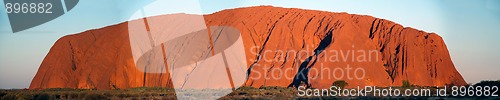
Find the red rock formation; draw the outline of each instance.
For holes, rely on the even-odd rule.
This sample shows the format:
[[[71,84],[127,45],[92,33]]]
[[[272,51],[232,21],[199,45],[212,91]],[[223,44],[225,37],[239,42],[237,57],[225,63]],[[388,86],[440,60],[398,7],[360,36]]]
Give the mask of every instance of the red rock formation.
[[[147,83],[143,83],[144,73],[136,69],[131,53],[130,46],[128,39],[127,29],[127,23],[110,26],[100,29],[92,30],[77,34],[65,36],[58,40],[51,49],[42,63],[30,86],[30,89],[49,88],[89,88],[104,89],[149,86],[169,86],[167,74],[163,75],[166,77]],[[160,74],[152,74],[147,76],[150,78],[161,76]],[[154,84],[161,82],[165,84]]]
[[[368,85],[383,86],[389,86],[393,85],[400,86],[404,79],[415,85],[428,86],[441,86],[447,84],[466,85],[462,77],[455,69],[443,40],[440,36],[400,25],[384,19],[375,18],[370,16],[297,9],[293,8],[282,8],[266,6],[252,7],[225,10],[204,16],[207,26],[231,26],[240,30],[244,45],[248,64],[248,78],[244,85],[257,87],[264,86],[294,86],[304,83],[315,88],[327,88],[336,80],[345,80],[351,87]],[[136,69],[130,48],[127,23],[127,22],[63,37],[56,42],[45,58],[31,84],[30,89],[67,87],[65,88],[95,88],[100,89],[123,88],[150,86],[172,87],[169,74],[146,74]],[[170,15],[156,16],[161,19]]]

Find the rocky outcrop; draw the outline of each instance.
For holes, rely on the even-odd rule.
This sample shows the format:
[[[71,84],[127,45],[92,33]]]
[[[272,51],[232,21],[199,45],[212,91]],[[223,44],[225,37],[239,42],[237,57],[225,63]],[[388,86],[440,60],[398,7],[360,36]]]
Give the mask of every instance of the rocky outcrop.
[[[325,88],[331,86],[335,80],[344,80],[351,86],[363,86],[367,85],[384,86],[400,85],[404,79],[414,85],[427,86],[440,86],[448,84],[461,85],[466,84],[462,77],[455,69],[443,40],[440,36],[400,25],[387,20],[364,15],[307,10],[266,6],[239,8],[226,10],[203,16],[207,26],[233,26],[241,32],[247,61],[247,73],[248,77],[243,85],[256,87],[265,86],[279,86],[286,87],[304,84],[314,88]],[[172,83],[168,72],[156,74],[143,72],[138,70],[133,57],[129,40],[128,22],[63,37],[56,42],[45,58],[31,84],[29,89],[52,88],[90,88],[105,89],[149,86],[172,87]],[[154,18],[168,17],[173,15],[162,15]],[[195,15],[184,15],[179,16],[197,16]]]
[[[78,34],[65,36],[58,40],[51,49],[41,64],[39,69],[30,86],[30,89],[49,88],[72,88],[105,89],[150,86],[163,86],[167,87],[171,85],[168,81],[168,74],[152,74],[148,75],[136,69],[131,53],[130,46],[128,39],[128,34],[122,34],[127,32],[127,23],[124,23],[99,29],[88,31]],[[147,82],[144,81],[144,75],[151,79],[151,78],[162,77],[155,80],[150,80]]]

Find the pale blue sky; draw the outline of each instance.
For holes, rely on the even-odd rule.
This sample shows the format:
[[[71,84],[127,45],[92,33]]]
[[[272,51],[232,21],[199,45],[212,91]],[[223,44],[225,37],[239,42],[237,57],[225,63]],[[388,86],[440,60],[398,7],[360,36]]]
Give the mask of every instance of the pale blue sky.
[[[387,19],[401,24],[405,26],[416,28],[428,32],[434,32],[442,36],[445,40],[456,68],[469,83],[474,83],[485,79],[496,80],[500,79],[500,67],[498,61],[500,58],[500,48],[497,43],[500,43],[500,30],[500,1],[490,0],[446,0],[442,1],[420,0],[416,1],[404,0],[385,0],[379,1],[367,0],[363,1],[359,0],[341,0],[337,1],[325,0],[310,1],[298,0],[224,0],[212,1],[206,0],[200,1],[198,5],[195,1],[191,1],[177,2],[179,1],[157,1],[153,8],[161,8],[146,15],[149,16],[163,14],[184,12],[194,14],[208,14],[224,9],[262,5],[268,5],[328,11],[335,12],[345,12],[353,14],[371,15],[375,17]],[[3,5],[0,13],[0,88],[27,88],[36,73],[41,62],[54,42],[59,38],[66,35],[80,32],[122,22],[130,19],[133,13],[139,8],[154,0],[147,0],[139,1],[133,0],[80,0],[80,3],[72,10],[66,14],[56,19],[42,25],[14,34],[11,32],[9,23]]]

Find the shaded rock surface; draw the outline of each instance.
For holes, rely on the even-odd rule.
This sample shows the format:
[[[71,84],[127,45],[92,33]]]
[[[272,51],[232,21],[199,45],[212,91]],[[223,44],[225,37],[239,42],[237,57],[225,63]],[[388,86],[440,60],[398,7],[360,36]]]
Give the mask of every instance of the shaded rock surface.
[[[347,87],[364,86],[401,86],[402,80],[408,80],[412,85],[429,86],[440,86],[448,84],[463,85],[467,84],[462,77],[454,67],[443,39],[435,33],[429,33],[403,26],[387,20],[364,15],[360,15],[288,8],[283,8],[267,6],[260,6],[225,10],[204,16],[206,26],[229,26],[237,28],[241,33],[245,50],[248,68],[247,72],[248,78],[244,84],[235,84],[255,87],[266,86],[279,86],[286,87],[304,84],[314,88],[328,88],[335,80],[344,80],[350,85]],[[43,61],[29,88],[32,89],[55,88],[88,88],[105,89],[139,87],[145,86],[154,87],[172,87],[172,81],[168,73],[145,73],[137,69],[132,53],[128,33],[128,22],[61,37],[53,46]],[[156,18],[168,17],[169,15],[156,16]],[[197,16],[195,15],[181,15],[185,16]]]

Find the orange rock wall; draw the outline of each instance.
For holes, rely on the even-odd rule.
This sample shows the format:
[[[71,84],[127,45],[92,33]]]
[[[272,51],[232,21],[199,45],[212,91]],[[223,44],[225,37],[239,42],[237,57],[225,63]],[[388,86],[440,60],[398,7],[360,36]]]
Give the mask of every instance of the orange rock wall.
[[[327,88],[335,81],[340,79],[331,78],[335,75],[340,76],[344,75],[341,79],[346,81],[350,87],[370,85],[381,86],[400,86],[404,79],[415,85],[426,86],[440,86],[448,84],[463,85],[467,84],[456,70],[452,62],[443,39],[435,33],[428,33],[408,27],[404,27],[396,23],[384,19],[376,18],[370,16],[297,9],[293,8],[282,8],[265,6],[240,8],[219,11],[213,14],[205,15],[206,26],[231,26],[240,30],[245,48],[248,66],[248,81],[243,85],[256,87],[265,86],[279,86],[286,87],[299,85],[303,83],[314,88]],[[102,89],[125,88],[148,86],[172,87],[169,73],[159,74],[146,74],[136,69],[131,53],[127,27],[127,22],[119,24],[62,37],[54,45],[45,58],[31,84],[29,89],[58,88],[91,88]],[[344,60],[346,52],[356,52],[360,50],[373,54],[366,60],[359,60],[358,56],[352,56]],[[332,71],[336,69],[342,69],[353,68],[350,70],[363,69],[365,73],[333,73],[319,72],[323,69]],[[349,79],[356,76],[365,76],[361,79]],[[286,52],[287,51],[305,51],[309,53]],[[331,51],[337,51],[337,56],[343,56],[338,53],[343,53],[344,57],[335,57],[335,52]],[[284,53],[271,51],[285,51]],[[272,59],[270,62],[265,59]]]

